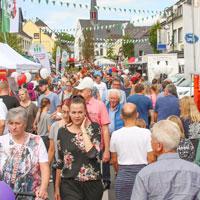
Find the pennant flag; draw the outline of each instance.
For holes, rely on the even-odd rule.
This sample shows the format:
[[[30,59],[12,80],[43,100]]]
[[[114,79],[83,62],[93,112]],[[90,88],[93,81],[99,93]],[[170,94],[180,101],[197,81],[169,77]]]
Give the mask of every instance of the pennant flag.
[[[69,3],[66,3],[67,7],[69,7]]]
[[[52,1],[52,2],[55,7],[55,1]]]

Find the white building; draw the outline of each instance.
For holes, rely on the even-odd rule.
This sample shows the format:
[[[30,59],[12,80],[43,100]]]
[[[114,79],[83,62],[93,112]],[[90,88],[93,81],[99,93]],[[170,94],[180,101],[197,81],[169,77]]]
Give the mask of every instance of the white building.
[[[166,14],[160,19],[162,27],[166,31],[165,36],[166,34],[166,38],[165,40],[167,45],[167,49],[166,52],[171,53],[171,52],[176,53],[178,53],[178,57],[182,58],[183,57],[185,56],[183,54],[184,50],[184,44],[183,25],[183,4],[187,4],[191,5],[193,0],[180,0],[174,5],[166,9]],[[193,5],[196,6],[200,6],[200,0],[194,0]]]
[[[130,21],[126,21],[106,20],[99,20],[98,17],[98,12],[96,8],[97,5],[96,0],[91,0],[90,19],[79,19],[77,26],[75,37],[74,49],[75,55],[75,60],[79,60],[83,59],[82,54],[81,44],[84,40],[83,33],[82,29],[85,28],[96,27],[94,31],[95,47],[94,46],[95,55],[95,59],[97,59],[106,56],[107,48],[106,43],[105,41],[109,38],[115,39],[117,40],[121,38],[122,38],[122,30],[120,26],[118,26],[118,25],[131,22]],[[129,27],[134,27],[132,26],[134,25],[130,24],[126,26]],[[113,28],[113,25],[117,25],[115,26]]]

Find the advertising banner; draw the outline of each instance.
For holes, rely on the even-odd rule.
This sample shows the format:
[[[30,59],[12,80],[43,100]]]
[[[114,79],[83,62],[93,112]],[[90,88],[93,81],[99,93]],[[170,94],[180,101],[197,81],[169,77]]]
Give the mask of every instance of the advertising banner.
[[[69,54],[65,51],[62,52],[61,66],[61,74],[64,75],[65,68],[67,64],[67,60],[69,59]]]
[[[49,71],[49,73],[51,72],[50,65],[48,57],[46,50],[43,45],[37,42],[35,43],[33,43],[30,48],[29,51],[30,53],[37,62],[39,61],[41,65]]]
[[[187,76],[189,78],[191,73],[200,73],[200,39],[199,41],[200,33],[200,8],[198,7],[193,7],[188,5],[184,5],[183,8],[183,16],[184,26],[183,24],[184,30],[184,52],[185,64],[184,68],[185,76]]]
[[[58,46],[57,45],[56,58],[56,77],[58,74],[59,66],[59,62],[61,55],[60,47]]]

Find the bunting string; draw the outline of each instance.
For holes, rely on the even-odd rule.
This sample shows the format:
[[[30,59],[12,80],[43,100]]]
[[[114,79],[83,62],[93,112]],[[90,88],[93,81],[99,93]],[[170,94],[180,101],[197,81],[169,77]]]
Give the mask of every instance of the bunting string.
[[[87,9],[94,8],[98,10],[102,10],[112,12],[118,12],[130,14],[130,13],[141,14],[147,14],[152,15],[156,14],[162,15],[164,13],[169,13],[172,11],[162,11],[146,10],[140,9],[122,8],[117,8],[102,6],[91,6],[87,4],[73,3],[66,2],[62,1],[50,0],[31,0],[32,3],[37,2],[40,4],[41,3],[51,4],[55,6],[66,6],[67,8],[80,9]],[[23,2],[26,2],[28,0],[23,0]]]

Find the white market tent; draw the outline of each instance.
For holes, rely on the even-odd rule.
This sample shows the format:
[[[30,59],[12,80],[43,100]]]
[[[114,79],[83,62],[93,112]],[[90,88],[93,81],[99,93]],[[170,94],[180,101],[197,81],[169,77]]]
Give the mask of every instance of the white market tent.
[[[97,59],[94,63],[96,65],[101,65],[99,64],[106,65],[116,65],[116,63],[109,59],[103,58],[99,58],[101,59]]]
[[[4,43],[0,43],[0,69],[19,69],[24,70],[39,69],[41,68],[41,64],[35,63],[25,58],[18,53],[8,45]]]

